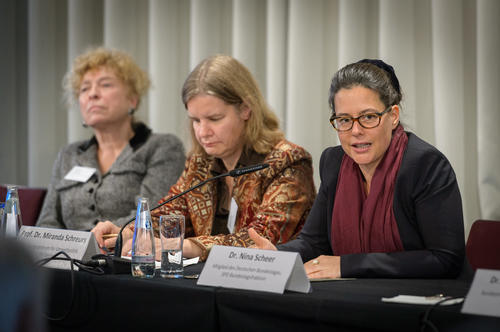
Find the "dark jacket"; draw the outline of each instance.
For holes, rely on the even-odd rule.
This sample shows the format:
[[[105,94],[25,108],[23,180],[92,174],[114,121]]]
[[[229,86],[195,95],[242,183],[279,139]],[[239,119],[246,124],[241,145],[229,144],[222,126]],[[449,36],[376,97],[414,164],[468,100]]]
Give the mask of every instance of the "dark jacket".
[[[454,277],[460,272],[464,258],[464,229],[461,198],[454,171],[445,156],[435,148],[411,133],[407,133],[408,137],[408,144],[397,176],[394,196],[393,207],[404,251],[388,253],[360,253],[341,256],[341,277],[406,277],[425,278]],[[331,246],[331,221],[340,166],[344,153],[341,146],[327,148],[321,156],[320,165],[321,185],[318,194],[302,232],[296,240],[280,246],[279,250],[295,251],[300,253],[304,262],[321,255],[334,255]]]

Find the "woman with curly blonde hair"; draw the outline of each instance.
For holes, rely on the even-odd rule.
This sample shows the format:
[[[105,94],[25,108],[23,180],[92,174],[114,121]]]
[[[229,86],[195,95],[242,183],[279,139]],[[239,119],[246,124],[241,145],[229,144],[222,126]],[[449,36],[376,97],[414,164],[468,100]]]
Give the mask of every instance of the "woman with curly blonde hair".
[[[153,134],[146,125],[135,120],[133,115],[140,104],[141,99],[148,91],[150,84],[148,76],[134,61],[129,55],[120,51],[101,47],[89,51],[77,57],[65,78],[65,91],[68,101],[78,101],[84,126],[92,128],[94,136],[88,140],[72,143],[62,149],[59,153],[53,168],[52,177],[37,226],[74,229],[79,230],[91,230],[100,220],[110,220],[117,225],[122,225],[135,214],[136,196],[146,196],[155,202],[173,184],[180,174],[185,159],[183,145],[176,136],[168,134]],[[88,176],[73,176],[83,169]]]

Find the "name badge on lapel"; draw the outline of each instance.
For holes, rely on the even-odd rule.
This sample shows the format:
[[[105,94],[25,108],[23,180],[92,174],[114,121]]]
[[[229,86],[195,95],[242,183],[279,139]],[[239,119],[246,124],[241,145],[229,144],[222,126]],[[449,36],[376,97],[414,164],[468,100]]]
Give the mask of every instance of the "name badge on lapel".
[[[96,168],[80,166],[75,166],[65,175],[64,179],[67,180],[71,180],[84,183],[88,181],[92,175],[96,172]]]

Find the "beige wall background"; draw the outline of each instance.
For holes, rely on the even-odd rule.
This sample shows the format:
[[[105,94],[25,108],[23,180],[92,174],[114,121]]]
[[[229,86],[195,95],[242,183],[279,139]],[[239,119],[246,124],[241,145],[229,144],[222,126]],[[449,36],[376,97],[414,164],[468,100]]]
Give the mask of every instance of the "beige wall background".
[[[185,112],[180,99],[180,91],[184,78],[201,59],[216,53],[231,54],[247,65],[257,78],[269,103],[278,115],[288,138],[308,149],[313,156],[316,171],[321,153],[325,147],[338,144],[337,136],[328,123],[329,111],[327,103],[329,82],[334,72],[343,65],[365,58],[380,58],[394,66],[404,91],[403,120],[407,128],[439,148],[450,160],[456,172],[462,194],[467,232],[473,221],[480,218],[500,220],[500,147],[500,20],[500,1],[491,0],[0,0],[1,70],[0,74],[1,126],[0,182],[45,187],[49,181],[53,162],[59,149],[67,143],[90,137],[91,132],[82,128],[79,111],[65,106],[62,96],[61,81],[73,58],[91,46],[105,45],[129,52],[152,77],[153,87],[137,115],[155,131],[178,134],[189,149]],[[320,181],[316,172],[316,187]]]

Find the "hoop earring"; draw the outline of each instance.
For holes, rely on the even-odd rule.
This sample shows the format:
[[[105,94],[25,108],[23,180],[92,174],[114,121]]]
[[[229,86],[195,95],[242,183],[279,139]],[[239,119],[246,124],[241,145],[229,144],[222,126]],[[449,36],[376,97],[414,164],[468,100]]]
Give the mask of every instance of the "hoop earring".
[[[82,121],[82,127],[84,128],[88,128],[88,125],[84,122],[86,121]]]
[[[135,113],[135,109],[134,108],[130,108],[132,109],[129,109],[128,113],[129,115],[133,115]]]

